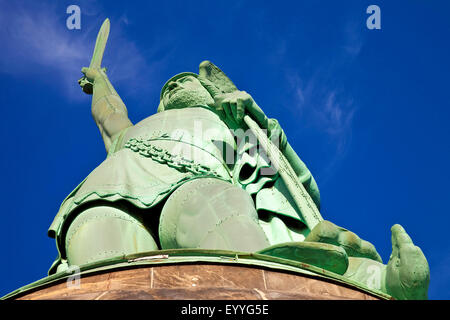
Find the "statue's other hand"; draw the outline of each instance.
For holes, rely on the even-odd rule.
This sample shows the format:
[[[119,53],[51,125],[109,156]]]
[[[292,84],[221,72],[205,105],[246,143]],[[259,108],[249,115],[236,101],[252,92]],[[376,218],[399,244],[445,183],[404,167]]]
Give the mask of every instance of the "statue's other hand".
[[[430,278],[429,267],[426,259],[420,248],[414,245],[411,239],[402,226],[396,224],[391,228],[392,236],[392,253],[389,261],[387,265],[386,276],[386,289],[389,294],[398,299],[427,299],[427,294]]]
[[[242,125],[243,121],[245,115],[249,115],[264,129],[268,129],[268,119],[263,112],[258,106],[255,102],[251,95],[244,91],[236,90],[236,91],[229,93],[222,94],[214,96],[215,106],[218,111],[222,111],[227,118],[232,120],[236,122],[237,124]]]
[[[244,91],[237,91],[239,90],[229,93],[221,94],[214,97],[215,101],[215,105],[217,109],[222,110],[225,115],[228,119],[234,120],[237,124],[242,124],[245,114],[249,112],[249,111],[255,103],[251,95]]]
[[[358,257],[371,259],[382,263],[382,260],[375,248],[371,243],[360,238],[354,233],[334,224],[329,221],[323,220],[314,227],[314,228],[306,238],[305,241],[326,243],[342,247],[346,252],[349,257]]]
[[[93,85],[96,79],[100,77],[102,71],[105,72],[106,70],[105,68],[101,69],[93,68],[82,67],[81,71],[84,75],[83,77],[78,80],[78,82],[83,91],[88,94],[92,94],[93,90]]]

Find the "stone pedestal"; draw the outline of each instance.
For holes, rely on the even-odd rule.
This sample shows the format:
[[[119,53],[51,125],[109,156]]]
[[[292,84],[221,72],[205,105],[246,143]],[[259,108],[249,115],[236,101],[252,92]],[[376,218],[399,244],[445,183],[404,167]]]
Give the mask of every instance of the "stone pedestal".
[[[16,295],[13,299],[26,300],[55,299],[97,300],[122,300],[126,299],[173,300],[272,300],[277,299],[290,300],[343,299],[376,300],[381,298],[375,295],[352,286],[328,279],[282,270],[278,270],[256,266],[247,266],[227,264],[203,263],[188,263],[150,266],[146,265],[123,268],[118,270],[110,269],[81,276],[78,288],[76,282],[65,279]]]

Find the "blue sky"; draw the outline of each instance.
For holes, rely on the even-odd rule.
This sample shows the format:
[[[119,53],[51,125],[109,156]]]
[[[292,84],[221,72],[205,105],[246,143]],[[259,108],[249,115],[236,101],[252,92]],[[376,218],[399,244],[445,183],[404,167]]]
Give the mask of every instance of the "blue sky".
[[[161,87],[170,76],[183,71],[197,72],[200,61],[210,60],[222,68],[240,89],[250,93],[268,116],[279,120],[291,144],[313,173],[321,192],[323,217],[354,232],[374,244],[386,264],[391,252],[390,227],[400,222],[426,256],[431,270],[429,297],[435,299],[450,299],[450,247],[447,228],[450,222],[446,205],[449,195],[450,172],[449,81],[450,68],[449,19],[450,2],[446,1],[233,1],[122,1],[0,1],[0,91],[2,150],[0,161],[2,176],[0,199],[2,206],[0,241],[2,260],[0,267],[0,295],[44,277],[56,255],[54,241],[46,236],[46,232],[64,197],[105,158],[103,142],[90,113],[90,97],[82,93],[76,81],[81,77],[80,68],[89,64],[98,28],[107,16],[111,21],[111,32],[104,59],[110,79],[128,107],[129,117],[134,123],[156,112]],[[381,7],[381,30],[368,30],[366,9],[371,3]],[[81,30],[68,30],[66,7],[76,3],[81,9]]]

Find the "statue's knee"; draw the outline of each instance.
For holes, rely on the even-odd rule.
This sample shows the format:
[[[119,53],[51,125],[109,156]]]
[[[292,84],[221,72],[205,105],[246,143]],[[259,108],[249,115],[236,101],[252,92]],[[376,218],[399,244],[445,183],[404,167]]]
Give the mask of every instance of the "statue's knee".
[[[335,245],[339,245],[347,248],[353,250],[359,250],[361,246],[361,240],[356,234],[336,225],[329,221],[324,220],[319,223],[311,232],[307,237],[306,241],[327,243]]]
[[[201,246],[205,238],[210,237],[215,230],[219,230],[225,221],[230,220],[239,220],[240,225],[249,225],[250,227],[259,228],[257,214],[251,197],[242,189],[227,182],[218,179],[210,178],[203,178],[190,181],[183,185],[172,194],[168,199],[162,210],[160,219],[159,232],[160,240],[162,248],[171,248],[188,247],[193,248]],[[228,237],[227,230],[222,230],[223,236]]]
[[[66,233],[65,242],[68,263],[71,265],[81,265],[117,256],[148,251],[159,250],[151,234],[138,220],[122,210],[116,208],[105,206],[100,206],[87,209],[81,213],[73,220]]]
[[[331,241],[333,245],[338,238],[341,232],[341,228],[340,228],[331,222],[326,220],[324,220],[317,224],[314,228],[305,239],[306,241],[315,242],[324,242],[328,243]]]

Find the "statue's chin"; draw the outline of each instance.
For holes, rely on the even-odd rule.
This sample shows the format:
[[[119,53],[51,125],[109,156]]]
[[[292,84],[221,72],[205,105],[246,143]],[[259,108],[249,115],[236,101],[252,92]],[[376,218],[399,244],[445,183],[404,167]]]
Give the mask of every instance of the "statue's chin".
[[[190,91],[180,91],[171,96],[170,98],[166,106],[165,105],[165,110],[176,109],[186,108],[198,106],[202,105],[207,106],[213,104],[214,102],[211,96],[202,92]]]

